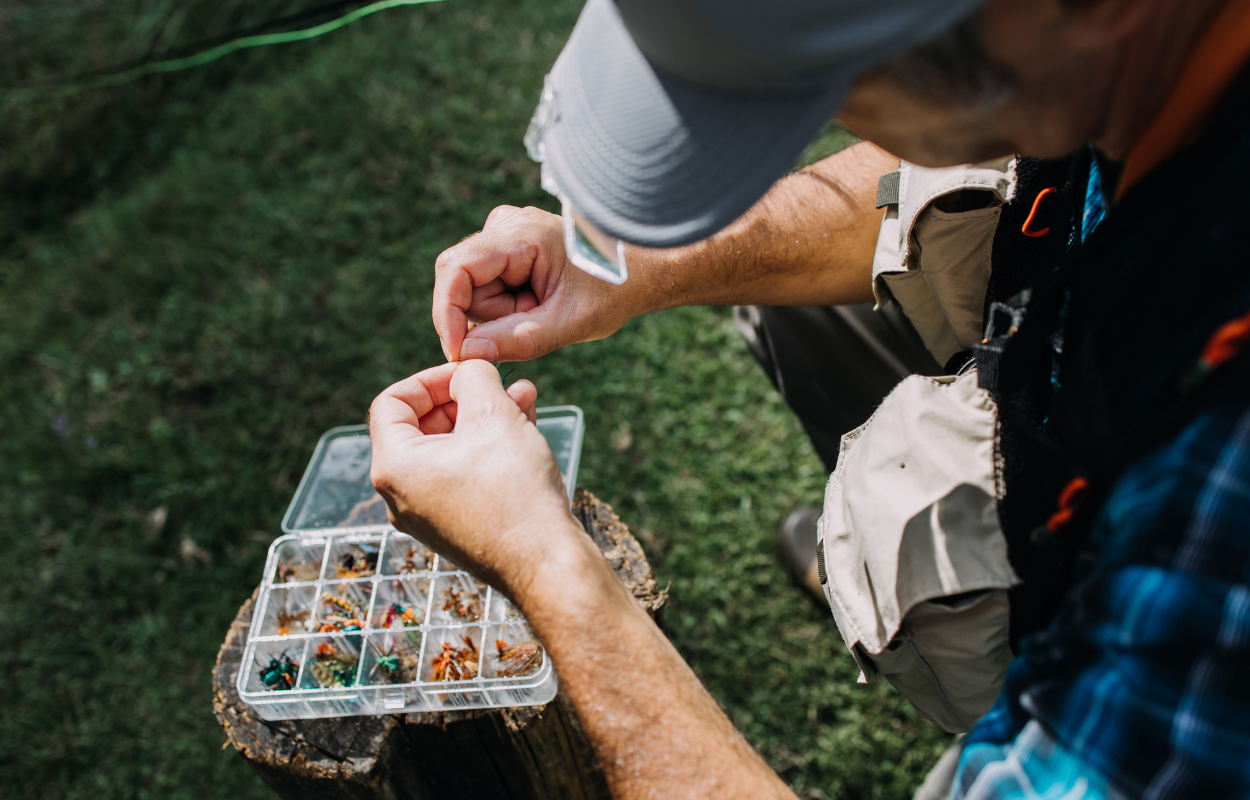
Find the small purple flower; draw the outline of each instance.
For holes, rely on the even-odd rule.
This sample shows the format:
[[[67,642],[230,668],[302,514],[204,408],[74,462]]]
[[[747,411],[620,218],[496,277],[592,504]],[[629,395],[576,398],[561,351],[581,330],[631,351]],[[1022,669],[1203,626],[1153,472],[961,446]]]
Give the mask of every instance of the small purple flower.
[[[91,434],[84,439],[84,443],[87,448],[93,450],[98,446],[98,441],[96,437]]]
[[[52,429],[58,438],[64,438],[68,430],[69,422],[67,416],[61,414],[56,417],[52,424]]]

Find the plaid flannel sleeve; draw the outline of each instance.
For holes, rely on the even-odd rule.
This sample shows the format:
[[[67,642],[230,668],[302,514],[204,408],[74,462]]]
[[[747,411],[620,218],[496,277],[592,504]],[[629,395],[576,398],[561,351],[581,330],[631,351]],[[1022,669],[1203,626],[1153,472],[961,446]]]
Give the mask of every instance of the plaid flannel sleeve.
[[[1062,613],[1048,631],[1030,639],[1010,669],[999,700],[968,736],[952,790],[953,800],[997,800],[1005,798],[1250,798],[1250,410],[1230,402],[1202,413],[1168,444],[1130,466],[1115,485],[1092,534],[1101,554],[1098,568],[1075,588]]]

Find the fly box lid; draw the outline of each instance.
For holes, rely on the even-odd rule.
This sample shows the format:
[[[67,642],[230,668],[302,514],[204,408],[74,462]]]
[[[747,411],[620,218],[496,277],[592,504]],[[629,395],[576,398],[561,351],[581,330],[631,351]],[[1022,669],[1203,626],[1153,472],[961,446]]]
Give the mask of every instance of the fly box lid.
[[[367,424],[334,428],[323,434],[315,449],[309,464],[282,522],[282,530],[286,533],[331,529],[353,529],[389,525],[385,505],[370,483],[371,445]],[[537,426],[552,449],[571,504],[575,487],[584,430],[583,412],[577,406],[557,406],[537,409]]]
[[[322,436],[284,519],[282,535],[270,547],[237,682],[239,696],[264,719],[315,718],[434,710],[512,707],[548,703],[558,691],[554,667],[519,611],[506,597],[389,524],[384,503],[369,481],[371,446],[366,425],[335,428]],[[583,435],[583,414],[576,406],[537,409],[537,426],[551,447],[572,502]]]

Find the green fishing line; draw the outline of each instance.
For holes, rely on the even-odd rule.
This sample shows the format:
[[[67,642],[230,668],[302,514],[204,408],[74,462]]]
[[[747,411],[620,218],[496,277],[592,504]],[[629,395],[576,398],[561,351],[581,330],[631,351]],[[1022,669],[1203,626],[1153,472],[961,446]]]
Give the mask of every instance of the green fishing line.
[[[204,65],[237,51],[250,48],[303,41],[332,32],[371,14],[397,6],[425,4],[442,0],[382,0],[357,9],[338,18],[310,28],[293,31],[242,37],[190,56],[145,63],[120,72],[47,87],[26,87],[15,89],[0,89],[0,94],[24,99],[42,96],[68,96],[95,89],[119,86],[153,74],[176,72]]]

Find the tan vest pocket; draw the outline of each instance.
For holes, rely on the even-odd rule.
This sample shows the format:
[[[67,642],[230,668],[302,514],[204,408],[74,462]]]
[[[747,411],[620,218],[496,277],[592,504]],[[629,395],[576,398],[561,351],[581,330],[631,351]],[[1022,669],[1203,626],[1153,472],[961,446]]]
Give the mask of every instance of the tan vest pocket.
[[[1006,544],[997,515],[993,455],[996,408],[971,371],[956,377],[934,378],[912,376],[901,382],[867,423],[844,437],[837,469],[830,479],[819,529],[818,551],[826,596],[843,639],[868,678],[881,673],[933,721],[952,733],[967,730],[993,701],[1012,656],[1008,642],[1008,589],[1019,581],[1008,561]]]

